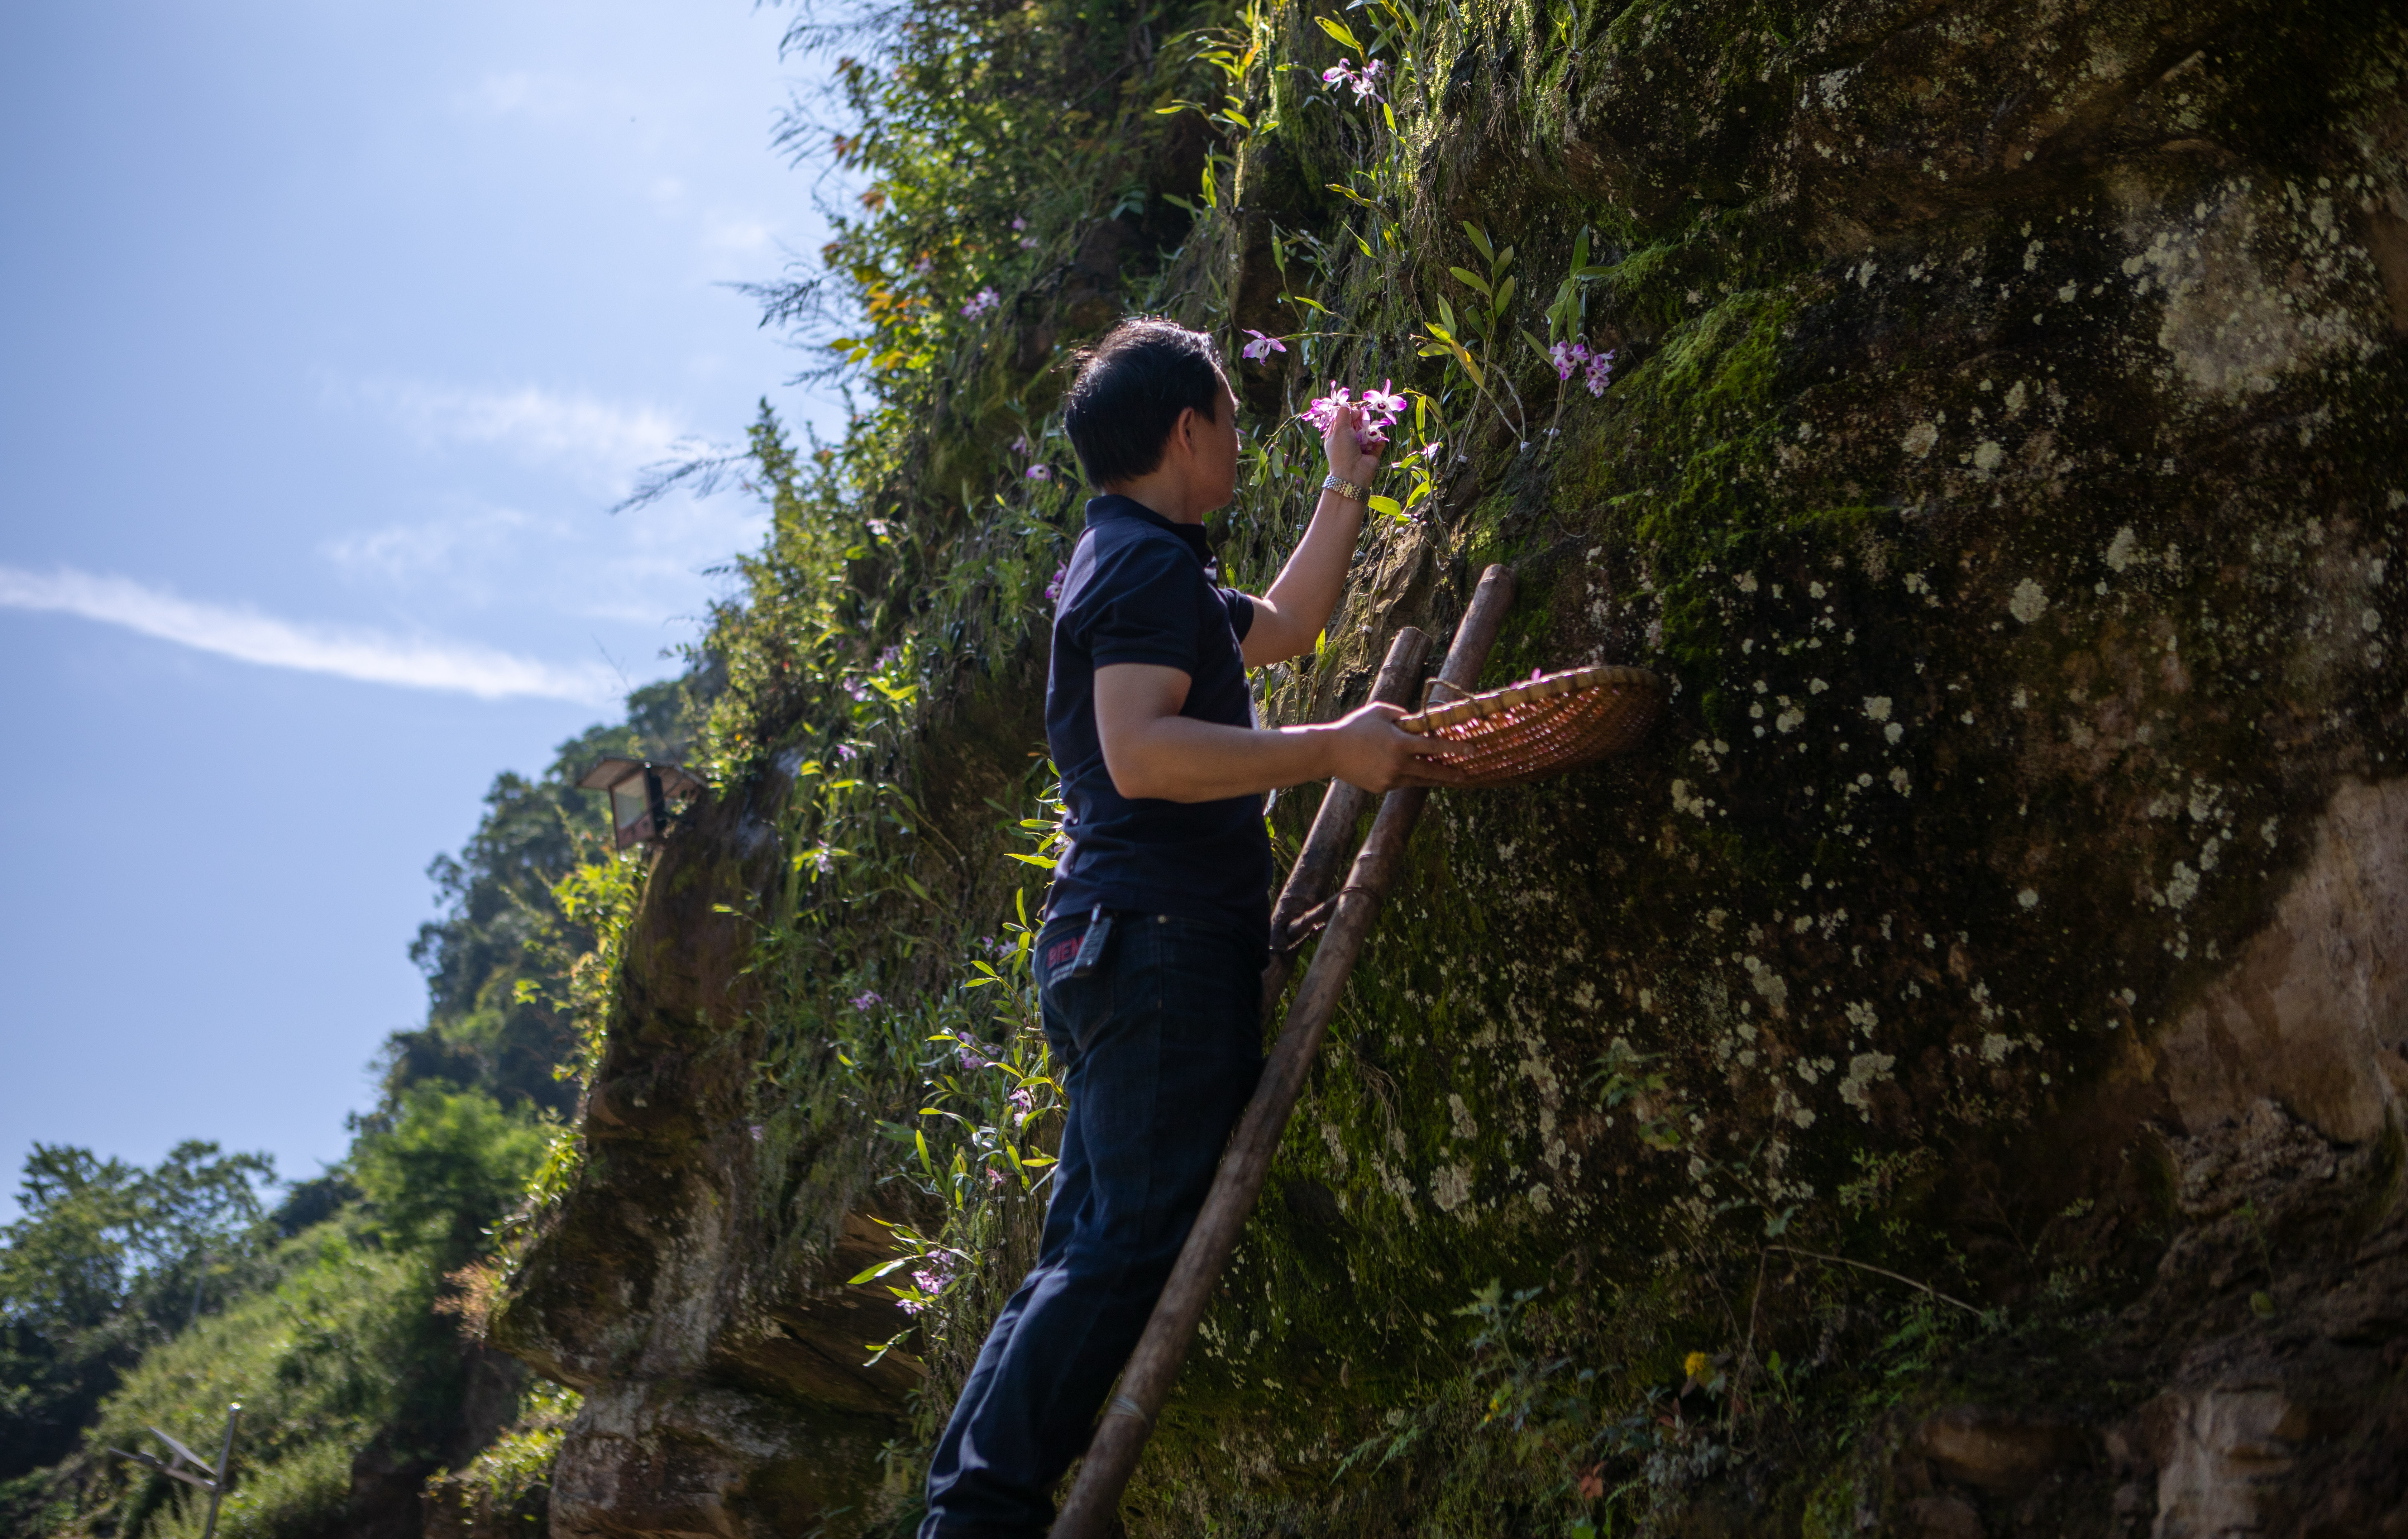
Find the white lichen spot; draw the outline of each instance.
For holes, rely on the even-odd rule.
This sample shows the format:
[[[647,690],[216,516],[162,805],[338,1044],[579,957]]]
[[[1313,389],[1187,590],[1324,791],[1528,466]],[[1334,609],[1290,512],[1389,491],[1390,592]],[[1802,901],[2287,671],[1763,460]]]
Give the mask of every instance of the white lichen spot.
[[[1971,463],[1975,469],[1985,474],[1996,471],[2003,462],[2005,456],[2002,445],[1998,441],[1985,439],[1978,443],[1972,453]]]
[[[1527,1200],[1534,1212],[1542,1215],[1551,1214],[1553,1207],[1552,1196],[1548,1187],[1541,1183],[1532,1185],[1527,1193]]]
[[[1742,593],[1754,594],[1759,590],[1758,579],[1751,572],[1742,572],[1734,578],[1735,584]]]
[[[1792,732],[1805,721],[1805,712],[1793,704],[1782,712],[1775,719],[1774,726],[1779,732],[1785,734]]]
[[[1334,1124],[1326,1121],[1321,1124],[1321,1131],[1326,1144],[1330,1151],[1333,1164],[1339,1172],[1342,1172],[1347,1169],[1349,1158],[1340,1131]]]
[[[1887,722],[1890,718],[1893,703],[1890,697],[1870,697],[1864,698],[1863,707],[1864,712],[1868,719],[1876,722]]]
[[[1829,686],[1827,681],[1818,678],[1809,680],[1808,689],[1811,696],[1815,696],[1828,691]]]
[[[2172,876],[2165,890],[2164,897],[2167,905],[2177,911],[2184,909],[2197,895],[2200,885],[2200,875],[2186,863],[2178,860],[2173,865]]]
[[[1928,421],[1915,424],[1907,431],[1899,442],[1905,452],[1919,457],[1927,457],[1938,442],[1939,429],[1935,423]]]
[[[1460,1094],[1451,1093],[1448,1097],[1448,1105],[1454,1135],[1458,1140],[1469,1141],[1477,1135],[1478,1128],[1473,1115]]]
[[[2009,1037],[2000,1033],[1993,1032],[1984,1035],[1979,1054],[1985,1062],[1995,1064],[2002,1062],[2014,1044]]]
[[[1703,798],[1693,794],[1687,782],[1676,779],[1671,783],[1670,791],[1673,807],[1676,812],[1703,818],[1712,804]]]
[[[2049,601],[2044,590],[2032,579],[2026,578],[2020,581],[2011,596],[2008,607],[2011,615],[2019,622],[2028,625],[2037,620],[2047,609]]]
[[[1894,745],[1901,741],[1903,734],[1903,727],[1899,723],[1892,722],[1885,726],[1884,732],[1885,739],[1887,743]]]
[[[2026,887],[2019,890],[2016,896],[2019,906],[2028,911],[2039,905],[2040,898],[2035,888]]]
[[[1895,767],[1889,771],[1888,778],[1893,787],[1899,795],[1904,796],[1910,794],[1911,777],[1907,770],[1902,767]]]
[[[1788,986],[1783,979],[1754,956],[1743,956],[1741,960],[1754,988],[1776,1013],[1784,1010],[1788,994]]]
[[[1856,1001],[1846,1006],[1844,1012],[1845,1018],[1858,1029],[1870,1032],[1878,1023],[1878,1017],[1874,1009],[1869,1001]]]
[[[2119,528],[2105,551],[2103,558],[2110,569],[2119,574],[2128,569],[2139,559],[2137,539],[2133,527],[2127,525]]]
[[[1467,1207],[1470,1197],[1469,1173],[1462,1166],[1451,1164],[1439,1169],[1432,1175],[1430,1188],[1431,1199],[1442,1212],[1453,1214],[1465,1209],[1461,1215],[1468,1223],[1471,1216]]]
[[[1874,1051],[1869,1051],[1852,1056],[1847,1074],[1840,1084],[1839,1092],[1843,1102],[1857,1111],[1859,1116],[1870,1120],[1869,1088],[1875,1081],[1887,1079],[1896,1062],[1895,1057]]]

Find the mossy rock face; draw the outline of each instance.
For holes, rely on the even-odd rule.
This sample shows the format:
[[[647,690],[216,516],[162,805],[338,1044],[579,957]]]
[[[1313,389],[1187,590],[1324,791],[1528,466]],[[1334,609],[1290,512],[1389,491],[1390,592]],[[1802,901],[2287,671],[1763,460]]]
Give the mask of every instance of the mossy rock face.
[[[772,781],[752,796],[708,801],[681,819],[656,857],[626,943],[608,1048],[580,1110],[585,1156],[575,1185],[520,1262],[492,1330],[494,1344],[585,1395],[550,1480],[552,1532],[583,1534],[779,1532],[797,1516],[859,1509],[879,1488],[878,1451],[903,1429],[917,1366],[901,1355],[870,1366],[860,1345],[900,1329],[891,1297],[844,1281],[885,1253],[879,1230],[856,1214],[860,1146],[796,1108],[803,1131],[767,1148],[752,1097],[753,1065],[764,1050],[759,989],[748,974],[753,927],[746,917],[783,862],[775,825],[784,786]],[[821,1179],[791,1182],[797,1165]]]
[[[1485,442],[1435,506],[1369,542],[1325,652],[1310,669],[1279,670],[1267,701],[1283,720],[1358,700],[1395,627],[1445,631],[1490,560],[1516,568],[1519,594],[1488,680],[1600,659],[1658,669],[1671,682],[1666,719],[1640,750],[1521,789],[1439,795],[1354,978],[1260,1208],[1148,1457],[1128,1510],[1144,1534],[1561,1532],[1611,1515],[1696,1532],[2388,1532],[2408,1412],[2399,1387],[2408,991],[2408,27],[2381,7],[1601,7],[1561,50],[1506,7],[1449,60],[1449,121],[1423,158],[1433,240],[1456,220],[1559,272],[1584,226],[1600,232],[1591,333],[1622,349],[1601,396],[1572,389],[1555,438]],[[694,828],[655,877],[626,1007],[588,1114],[595,1152],[575,1201],[534,1258],[504,1339],[546,1370],[633,1404],[684,1403],[662,1387],[776,1381],[767,1325],[691,1331],[659,1356],[665,1323],[709,1297],[728,1321],[776,1321],[798,1296],[774,1267],[831,1255],[868,1164],[837,1118],[760,1217],[729,1111],[758,1041],[740,1006],[672,1004],[651,979],[735,967],[710,936],[764,889],[733,812]],[[1258,202],[1197,248],[1220,293],[1268,304],[1268,226],[1344,211],[1320,199],[1325,142],[1301,126],[1249,151],[1238,184]],[[917,752],[950,840],[972,868],[993,836],[972,810],[1030,716],[992,695],[935,717]],[[784,1492],[712,1532],[771,1532],[877,1478],[859,1440],[825,1442],[827,1488],[762,1474]],[[761,1403],[858,1410],[902,1404],[896,1386],[855,1390],[789,1375]],[[1283,798],[1277,825],[1300,834],[1312,798]]]
[[[2398,1185],[2372,1151],[2400,1119],[2408,1013],[2378,963],[2408,932],[2393,823],[2406,807],[2399,559],[2408,515],[2408,407],[2389,223],[2403,199],[2400,26],[2334,12],[2266,26],[2238,7],[1799,16],[1793,47],[1713,39],[1727,12],[1635,6],[1610,25],[1556,153],[1629,222],[1604,322],[1627,345],[1614,390],[1565,412],[1562,439],[1460,496],[1453,525],[1411,537],[1465,563],[1513,560],[1523,590],[1489,678],[1596,659],[1649,663],[1675,681],[1656,742],[1621,763],[1514,792],[1441,798],[1353,990],[1283,1161],[1288,1201],[1260,1217],[1189,1377],[1151,1500],[1203,1532],[1234,1457],[1270,1522],[1369,1509],[1510,1532],[1543,1509],[1473,1523],[1469,1493],[1428,1474],[1323,1494],[1327,1470],[1463,1359],[1446,1318],[1488,1277],[1552,1289],[1543,1347],[1640,1387],[1680,1387],[1689,1350],[1828,1359],[1834,1336],[1800,1253],[1842,1254],[2022,1309],[2132,1304],[2118,1365],[2171,1377],[2190,1330],[2153,1271],[2168,1237],[2214,1199],[2168,1212],[2137,1166],[2214,1190],[2275,1118],[2396,1227]],[[2127,1484],[2228,1481],[2245,1435],[2218,1421],[2197,1449],[2137,1414],[2130,1387],[2071,1392],[2049,1416],[2114,1428]],[[1891,1430],[1922,1471],[1888,1522],[1968,1520],[2083,1463],[2073,1433],[1980,1479],[1913,1452],[1952,1435],[1910,1418]],[[2229,1348],[2282,1385],[2250,1415],[2374,1431],[2387,1424],[2379,1372],[2339,1396],[2301,1355],[2279,1371],[2236,1337]],[[1333,636],[1336,674],[1360,675],[1393,623],[1447,619],[1442,603],[1376,597],[1398,551]],[[1465,186],[1458,198],[1497,240],[1557,237],[1587,210]],[[1751,1504],[1772,1501],[1807,1473],[1772,1463],[1734,1478]],[[2224,1382],[2195,1368],[2179,1397],[2205,1428]],[[2256,1280],[2329,1266],[2272,1248]],[[1720,1441],[1687,1432],[1659,1439],[1657,1460]]]

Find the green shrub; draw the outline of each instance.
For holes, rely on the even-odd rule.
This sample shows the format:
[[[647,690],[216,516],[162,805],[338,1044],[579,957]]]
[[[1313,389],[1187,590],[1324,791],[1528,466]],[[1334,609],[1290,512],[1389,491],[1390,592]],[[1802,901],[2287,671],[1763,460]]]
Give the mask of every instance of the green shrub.
[[[352,1451],[346,1441],[325,1441],[303,1446],[277,1463],[245,1473],[222,1505],[216,1533],[227,1539],[308,1539],[339,1531],[348,1501]],[[165,1513],[145,1532],[156,1539],[198,1539],[205,1524],[206,1498],[190,1491],[176,1510]]]
[[[103,1407],[93,1446],[158,1451],[146,1428],[162,1427],[202,1453],[214,1456],[229,1402],[244,1407],[235,1460],[235,1489],[221,1532],[263,1534],[324,1531],[322,1518],[347,1489],[351,1459],[377,1430],[403,1409],[403,1379],[418,1351],[433,1294],[432,1275],[423,1260],[375,1249],[345,1223],[329,1223],[289,1242],[275,1256],[282,1274],[270,1286],[147,1355]],[[105,1493],[131,1493],[125,1539],[198,1532],[204,1499],[114,1459],[101,1475]]]

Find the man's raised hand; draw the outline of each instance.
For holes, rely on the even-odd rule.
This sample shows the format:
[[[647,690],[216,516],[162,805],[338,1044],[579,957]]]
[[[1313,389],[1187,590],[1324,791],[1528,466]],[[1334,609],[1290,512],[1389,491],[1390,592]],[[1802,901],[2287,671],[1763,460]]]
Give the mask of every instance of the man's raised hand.
[[[1461,771],[1435,761],[1433,755],[1447,752],[1449,745],[1433,739],[1406,732],[1393,724],[1405,712],[1394,705],[1375,701],[1359,708],[1326,730],[1329,732],[1328,748],[1332,775],[1374,794],[1407,785],[1433,786],[1459,784]]]
[[[1339,406],[1324,430],[1324,448],[1330,472],[1344,481],[1369,486],[1376,473],[1387,441],[1373,429],[1366,428],[1360,408],[1352,402]]]

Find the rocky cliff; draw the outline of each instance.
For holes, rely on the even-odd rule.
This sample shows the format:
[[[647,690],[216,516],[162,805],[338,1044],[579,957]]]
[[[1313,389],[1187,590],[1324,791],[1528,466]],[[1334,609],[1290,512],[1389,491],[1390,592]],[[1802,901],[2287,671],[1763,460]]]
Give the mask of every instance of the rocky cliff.
[[[615,965],[607,1054],[583,1104],[584,1167],[520,1264],[496,1339],[586,1397],[553,1478],[557,1534],[878,1532],[909,1519],[918,1449],[1026,1244],[1048,1124],[1025,991],[988,938],[1010,934],[1042,670],[1043,579],[1076,513],[1039,482],[1058,345],[1140,304],[1289,346],[1236,372],[1261,435],[1224,536],[1232,568],[1259,576],[1297,528],[1311,454],[1287,417],[1331,375],[1413,389],[1412,463],[1317,657],[1262,680],[1278,717],[1324,716],[1360,698],[1395,626],[1446,630],[1482,562],[1512,562],[1521,595],[1489,677],[1598,659],[1645,664],[1674,683],[1669,716],[1636,754],[1539,786],[1438,797],[1125,1514],[1132,1533],[1586,1533],[1619,1523],[1703,1532],[2408,1533],[2408,684],[2400,566],[2408,517],[2408,20],[2397,5],[2170,3],[1371,6],[1189,16],[1039,2],[1008,15],[946,11],[1021,137],[1093,133],[1075,164],[1103,195],[1038,223],[1046,249],[944,300],[945,346],[899,364],[927,383],[879,468],[803,496],[766,438],[794,591],[756,588],[717,791],[660,852]],[[924,1274],[896,1311],[894,1276],[849,1283],[902,1246]],[[1613,360],[1598,391],[1550,364],[1571,344]],[[1367,93],[1323,70],[1382,62]],[[1292,840],[1312,797],[1273,809]]]

